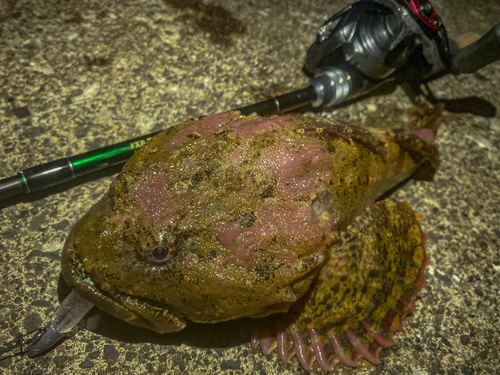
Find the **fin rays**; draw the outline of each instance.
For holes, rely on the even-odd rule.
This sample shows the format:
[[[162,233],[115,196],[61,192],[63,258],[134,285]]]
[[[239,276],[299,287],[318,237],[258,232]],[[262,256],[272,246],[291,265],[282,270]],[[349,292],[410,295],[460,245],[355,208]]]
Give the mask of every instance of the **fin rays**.
[[[398,204],[386,202],[378,202],[365,211],[347,230],[337,242],[332,245],[330,256],[310,294],[304,297],[301,303],[294,305],[290,311],[273,323],[260,327],[252,339],[252,347],[261,349],[266,356],[276,348],[281,359],[286,364],[296,355],[304,370],[311,371],[315,363],[323,371],[332,371],[338,362],[351,367],[359,366],[358,359],[363,358],[374,364],[381,364],[378,356],[381,348],[390,348],[393,344],[392,338],[395,333],[402,330],[403,322],[407,314],[415,310],[416,295],[424,285],[424,270],[428,262],[424,247],[426,239],[420,228],[420,217],[415,214],[408,203]]]

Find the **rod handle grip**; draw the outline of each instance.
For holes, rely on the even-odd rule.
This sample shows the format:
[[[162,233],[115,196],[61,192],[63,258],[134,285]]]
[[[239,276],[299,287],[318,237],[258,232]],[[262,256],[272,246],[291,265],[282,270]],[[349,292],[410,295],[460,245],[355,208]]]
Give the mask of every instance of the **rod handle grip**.
[[[483,67],[500,59],[500,23],[495,26],[485,35],[475,42],[459,50],[453,58],[452,63],[452,70],[454,74],[467,73],[472,73]]]

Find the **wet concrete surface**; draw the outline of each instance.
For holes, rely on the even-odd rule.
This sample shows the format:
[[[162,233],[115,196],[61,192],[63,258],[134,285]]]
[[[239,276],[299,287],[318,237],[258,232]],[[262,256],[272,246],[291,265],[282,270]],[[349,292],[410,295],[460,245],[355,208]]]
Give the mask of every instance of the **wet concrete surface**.
[[[301,70],[305,54],[319,26],[334,13],[350,3],[346,1],[246,1],[204,2],[200,0],[114,1],[20,1],[0,0],[0,179],[13,175],[20,169],[159,130],[195,116],[218,113],[306,86],[308,81]],[[389,196],[394,201],[409,201],[424,218],[423,228],[429,238],[428,254],[432,262],[426,273],[427,286],[421,292],[416,311],[406,319],[404,331],[396,335],[394,348],[381,351],[382,365],[374,366],[364,362],[358,370],[337,365],[336,374],[491,374],[500,372],[500,114],[500,63],[494,63],[475,74],[444,77],[429,85],[435,96],[446,101],[447,107],[438,135],[442,162],[432,181],[410,181]],[[235,323],[191,327],[185,332],[163,336],[137,329],[94,309],[56,349],[39,358],[15,357],[0,361],[0,374],[106,374],[166,373],[171,374],[304,374],[296,359],[284,366],[275,355],[267,357],[252,351],[244,328]],[[60,253],[71,227],[107,190],[116,170],[97,174],[49,191],[0,202],[0,273],[3,286],[0,291],[0,343],[47,322],[67,291],[60,279]],[[371,125],[403,129],[411,103],[400,88],[386,95],[369,98],[335,111],[313,114],[340,118]],[[432,1],[452,37],[469,32],[483,34],[500,20],[500,4],[495,1],[435,1]]]

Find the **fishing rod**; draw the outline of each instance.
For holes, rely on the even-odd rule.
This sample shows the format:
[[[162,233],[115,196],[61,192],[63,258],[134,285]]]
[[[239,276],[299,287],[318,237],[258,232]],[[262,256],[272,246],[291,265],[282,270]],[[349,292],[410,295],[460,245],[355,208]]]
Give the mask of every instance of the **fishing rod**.
[[[415,99],[421,95],[420,85],[447,74],[472,73],[484,66],[500,59],[500,24],[498,24],[479,40],[460,50],[454,42],[449,40],[444,26],[430,3],[425,0],[366,0],[351,4],[327,20],[319,30],[315,42],[309,49],[305,59],[304,72],[313,78],[308,87],[261,102],[237,109],[243,116],[256,113],[262,116],[287,112],[309,105],[314,108],[329,108],[368,94],[386,83],[404,84],[408,94]],[[123,162],[130,158],[136,150],[146,143],[156,132],[78,155],[60,159],[19,171],[17,175],[0,180],[0,200],[14,195],[39,191]]]

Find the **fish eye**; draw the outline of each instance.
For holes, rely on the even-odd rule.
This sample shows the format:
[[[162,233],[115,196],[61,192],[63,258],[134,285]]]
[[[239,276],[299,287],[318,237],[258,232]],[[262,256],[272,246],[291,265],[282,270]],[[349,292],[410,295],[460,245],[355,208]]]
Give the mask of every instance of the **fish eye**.
[[[176,249],[174,244],[157,244],[155,245],[149,246],[144,250],[142,255],[146,261],[153,263],[160,264],[172,259],[175,254]]]
[[[157,246],[153,249],[152,253],[153,257],[157,260],[164,260],[168,255],[169,254],[169,250],[167,246]]]

